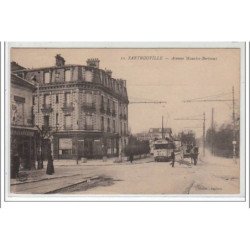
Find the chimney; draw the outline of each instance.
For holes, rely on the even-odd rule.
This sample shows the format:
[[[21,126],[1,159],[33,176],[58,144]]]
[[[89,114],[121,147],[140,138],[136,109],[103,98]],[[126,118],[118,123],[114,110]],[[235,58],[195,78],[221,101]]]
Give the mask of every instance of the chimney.
[[[65,61],[63,57],[59,54],[58,54],[55,56],[56,60],[56,66],[59,67],[64,66],[65,65]]]
[[[87,66],[96,68],[100,68],[99,67],[100,60],[97,58],[91,58],[87,60]]]
[[[112,76],[112,71],[107,69],[106,71],[105,69],[106,74],[110,76],[111,78]]]
[[[12,61],[11,64],[11,71],[20,70],[26,69],[14,61]]]

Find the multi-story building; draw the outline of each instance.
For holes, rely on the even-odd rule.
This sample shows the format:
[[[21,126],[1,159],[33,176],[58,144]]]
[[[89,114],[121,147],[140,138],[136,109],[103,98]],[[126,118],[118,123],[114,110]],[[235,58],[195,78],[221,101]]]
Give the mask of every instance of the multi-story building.
[[[155,140],[164,138],[171,139],[172,139],[172,129],[170,128],[150,128],[148,134],[150,138],[150,140]]]
[[[118,155],[126,144],[128,139],[128,99],[126,85],[126,81],[121,79],[113,79],[111,70],[104,70],[99,68],[99,59],[87,59],[87,65],[79,65],[65,64],[64,58],[60,55],[56,55],[56,61],[54,66],[32,69],[21,69],[11,72],[18,76],[32,82],[38,87],[33,99],[34,104],[35,124],[42,130],[47,130],[53,140],[53,152],[54,158],[59,159],[82,157],[95,158],[105,156],[114,156]]]
[[[30,169],[35,167],[36,153],[36,142],[37,130],[34,125],[33,106],[33,100],[32,96],[36,88],[32,83],[14,74],[11,74],[10,102],[11,130],[11,173],[13,173],[15,167],[21,167],[19,166],[13,166],[15,157],[19,158],[21,166],[22,167],[26,169]],[[13,64],[11,69],[24,69],[21,67],[17,64]],[[14,174],[10,175],[14,177]]]

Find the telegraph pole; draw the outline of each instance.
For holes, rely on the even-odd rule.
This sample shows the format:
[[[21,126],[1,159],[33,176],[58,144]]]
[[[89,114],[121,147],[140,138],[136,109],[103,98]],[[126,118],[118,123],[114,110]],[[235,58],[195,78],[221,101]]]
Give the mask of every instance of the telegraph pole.
[[[205,142],[206,144],[205,137],[205,122],[206,118],[205,115],[205,111],[203,114],[203,158],[205,155]]]
[[[233,157],[235,163],[236,161],[236,135],[235,128],[236,130],[235,117],[235,105],[234,90],[234,85],[232,88],[232,96],[233,112],[233,118],[232,116],[233,120],[233,143],[232,141],[233,147]]]
[[[212,155],[214,155],[214,108],[212,108],[212,112],[211,127],[211,147]]]
[[[163,121],[164,117],[162,115],[162,139],[164,139],[164,133],[163,129],[164,129],[163,125]]]
[[[203,121],[203,139],[202,137],[203,143],[202,143],[203,145],[203,156],[205,156],[205,150],[206,138],[205,140],[206,136],[206,130],[205,123],[206,119],[205,112],[203,114],[203,119],[202,117],[198,118],[193,118],[189,117],[185,118],[177,118],[174,120],[192,120]],[[200,114],[199,116],[201,116]]]
[[[233,112],[232,116],[233,122],[233,142],[232,140],[233,148],[233,159],[236,164],[236,143],[237,145],[236,136],[236,129],[235,112],[235,98],[234,85],[232,88],[232,99],[208,99],[208,97],[199,98],[187,100],[182,101],[186,103],[197,102],[231,102],[232,100]]]

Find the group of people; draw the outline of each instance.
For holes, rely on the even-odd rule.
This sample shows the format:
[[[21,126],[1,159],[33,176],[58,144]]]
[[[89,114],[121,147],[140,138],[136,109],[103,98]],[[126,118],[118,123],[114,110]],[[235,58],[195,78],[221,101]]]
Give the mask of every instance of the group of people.
[[[195,166],[197,164],[198,158],[199,150],[198,146],[190,146],[187,151],[188,151],[188,154],[191,160],[191,164],[192,162]],[[173,167],[174,167],[175,161],[175,154],[174,149],[171,154],[171,160],[172,158],[171,165]],[[183,155],[184,155],[183,151],[182,154]]]

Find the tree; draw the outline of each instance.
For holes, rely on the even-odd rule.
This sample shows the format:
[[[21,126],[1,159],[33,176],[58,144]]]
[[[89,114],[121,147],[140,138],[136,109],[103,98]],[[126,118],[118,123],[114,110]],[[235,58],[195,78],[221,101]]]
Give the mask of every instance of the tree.
[[[222,124],[218,130],[212,130],[211,128],[207,130],[206,137],[207,143],[208,141],[208,145],[212,150],[212,145],[213,143],[214,152],[217,156],[218,155],[226,157],[232,157],[233,153],[233,146],[232,142],[236,139],[237,144],[236,145],[236,154],[238,157],[239,153],[239,129],[236,128],[235,134],[235,139],[234,137],[234,130],[232,125],[230,124]]]
[[[124,152],[126,156],[129,156],[130,154],[137,155],[148,154],[150,151],[149,141],[139,141],[136,137],[132,136],[129,137],[128,145],[125,147]]]

